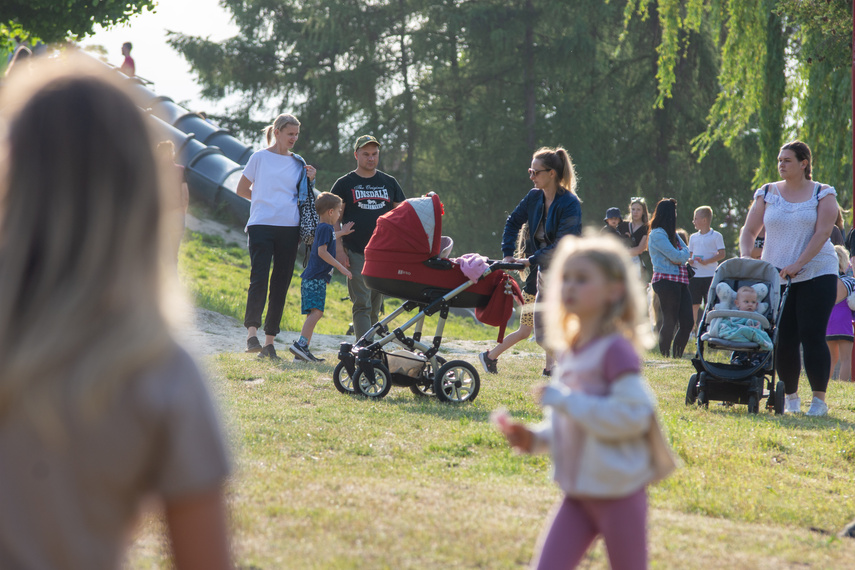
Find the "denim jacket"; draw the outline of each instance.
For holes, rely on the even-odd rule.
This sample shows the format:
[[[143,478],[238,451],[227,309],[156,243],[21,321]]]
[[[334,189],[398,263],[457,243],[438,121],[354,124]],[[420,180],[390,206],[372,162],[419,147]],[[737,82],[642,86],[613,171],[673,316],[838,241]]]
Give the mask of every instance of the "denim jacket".
[[[314,190],[314,180],[309,180],[305,168],[307,164],[305,160],[299,155],[295,153],[291,155],[303,165],[297,187],[298,193],[298,203],[303,203],[307,201],[309,196],[309,192]]]
[[[685,243],[677,236],[680,245],[680,249],[676,249],[671,243],[665,230],[661,228],[656,228],[649,231],[648,242],[648,249],[651,259],[654,272],[671,275],[678,275],[680,271],[680,265],[685,264],[689,258],[689,250]]]
[[[531,266],[539,265],[544,269],[548,264],[548,257],[560,238],[569,234],[580,236],[582,232],[580,200],[571,192],[567,191],[556,195],[544,221],[544,231],[548,246],[538,249],[534,238],[534,234],[543,215],[544,198],[542,189],[532,188],[507,218],[502,239],[502,252],[504,256],[513,256],[516,248],[516,242],[520,229],[524,223],[528,222],[529,234],[526,244],[526,253]]]

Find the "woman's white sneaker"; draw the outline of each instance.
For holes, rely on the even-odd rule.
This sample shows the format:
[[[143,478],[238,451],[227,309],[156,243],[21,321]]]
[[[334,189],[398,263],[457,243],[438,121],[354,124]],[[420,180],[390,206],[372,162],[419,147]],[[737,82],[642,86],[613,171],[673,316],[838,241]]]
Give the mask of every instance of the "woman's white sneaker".
[[[814,397],[810,407],[805,416],[823,416],[827,415],[828,407],[826,403],[818,398]]]
[[[785,399],[784,413],[801,413],[801,399],[797,396],[791,399],[788,395]]]

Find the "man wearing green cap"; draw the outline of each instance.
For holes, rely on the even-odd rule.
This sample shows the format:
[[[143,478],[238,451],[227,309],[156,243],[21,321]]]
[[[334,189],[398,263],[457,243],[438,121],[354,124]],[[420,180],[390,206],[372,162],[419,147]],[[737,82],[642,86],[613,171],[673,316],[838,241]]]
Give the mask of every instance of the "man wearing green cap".
[[[353,233],[342,236],[343,248],[337,254],[338,260],[351,270],[352,278],[348,280],[349,295],[353,303],[352,313],[354,332],[357,340],[378,320],[383,295],[366,287],[362,278],[362,270],[364,262],[364,249],[372,235],[378,218],[405,200],[402,189],[395,178],[377,169],[381,143],[372,135],[359,136],[354,145],[354,154],[358,168],[335,181],[331,191],[342,199],[344,207],[341,223],[353,222]]]

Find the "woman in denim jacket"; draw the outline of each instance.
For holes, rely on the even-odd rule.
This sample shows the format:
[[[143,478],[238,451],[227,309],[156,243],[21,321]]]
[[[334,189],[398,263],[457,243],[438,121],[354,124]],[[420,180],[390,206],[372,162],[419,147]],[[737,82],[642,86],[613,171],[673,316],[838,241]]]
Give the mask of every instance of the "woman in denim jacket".
[[[503,261],[523,263],[538,272],[535,307],[540,307],[542,279],[540,274],[548,268],[549,259],[558,241],[566,235],[582,236],[581,202],[576,193],[576,174],[572,159],[563,147],[551,148],[544,147],[535,152],[528,172],[534,186],[507,218],[502,239]],[[521,228],[527,222],[529,230],[525,248],[526,259],[514,259],[517,238]],[[545,347],[543,325],[536,308],[534,318],[535,338],[538,344]],[[552,355],[548,350],[544,376],[551,373]]]
[[[653,268],[653,275],[651,283],[654,293],[658,295],[662,312],[662,326],[659,332],[659,349],[664,356],[678,358],[682,356],[693,326],[692,302],[688,284],[688,276],[686,266],[689,256],[689,249],[676,233],[676,199],[664,198],[657,203],[650,225],[648,240],[648,246]]]

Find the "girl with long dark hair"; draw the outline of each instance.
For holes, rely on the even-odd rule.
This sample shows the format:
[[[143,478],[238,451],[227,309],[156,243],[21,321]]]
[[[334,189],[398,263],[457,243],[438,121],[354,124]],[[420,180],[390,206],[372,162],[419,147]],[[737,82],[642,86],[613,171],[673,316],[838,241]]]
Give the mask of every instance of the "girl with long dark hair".
[[[651,222],[648,238],[648,246],[653,268],[653,274],[651,282],[654,293],[658,295],[662,312],[662,326],[659,332],[659,349],[664,356],[678,358],[682,356],[693,326],[692,305],[686,263],[690,257],[688,247],[676,233],[676,199],[664,198],[657,203]]]

